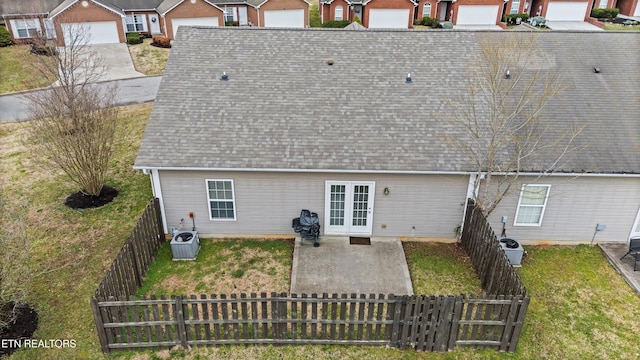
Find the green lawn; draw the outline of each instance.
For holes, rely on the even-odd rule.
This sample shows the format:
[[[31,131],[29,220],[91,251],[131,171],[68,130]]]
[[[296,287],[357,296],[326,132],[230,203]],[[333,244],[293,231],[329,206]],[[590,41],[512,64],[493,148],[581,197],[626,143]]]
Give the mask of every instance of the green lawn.
[[[43,76],[40,76],[38,72],[34,70],[33,64],[41,60],[39,56],[31,54],[29,45],[12,45],[14,46],[0,47],[0,80],[0,94],[27,90],[46,86],[50,85]]]
[[[0,182],[4,189],[5,200],[13,214],[20,214],[27,227],[27,236],[33,244],[32,260],[37,274],[30,299],[40,313],[40,326],[34,337],[38,339],[76,339],[76,349],[35,349],[18,351],[11,359],[103,359],[93,322],[89,299],[151,197],[148,177],[131,169],[151,107],[151,104],[123,107],[116,154],[108,183],[121,191],[115,202],[99,209],[76,211],[66,208],[62,203],[67,195],[77,190],[63,175],[34,163],[21,139],[28,123],[0,123]],[[201,348],[189,352],[169,351],[118,354],[106,357],[143,359],[174,358],[199,359],[213,358],[262,359],[421,359],[425,358],[448,359],[637,359],[640,355],[640,298],[613,269],[597,247],[529,247],[520,272],[532,299],[519,346],[515,354],[467,349],[444,354],[421,353],[384,348],[331,346],[277,347],[273,346]],[[211,241],[198,258],[211,260],[207,263],[171,263],[168,244],[161,249],[161,259],[149,274],[149,280],[140,292],[206,291],[220,289],[225,292],[241,289],[287,291],[291,251],[291,241],[264,240],[260,241],[202,240]],[[416,293],[435,294],[479,293],[478,282],[464,253],[454,244],[405,243],[404,247]],[[189,287],[173,289],[170,283],[164,282],[169,266],[190,279]],[[5,226],[6,217],[0,217],[0,226]],[[200,271],[190,272],[193,266],[201,266]]]
[[[606,23],[604,27],[604,30],[614,30],[619,31],[621,30],[625,31],[630,30],[636,30],[636,31],[640,30],[640,25],[628,25],[618,24]]]
[[[0,123],[0,167],[0,182],[4,189],[4,198],[11,213],[20,213],[27,230],[26,235],[33,244],[32,261],[36,275],[32,283],[33,291],[29,299],[39,312],[40,325],[34,337],[38,339],[75,339],[78,347],[74,349],[32,349],[15,353],[10,359],[79,359],[102,358],[90,307],[88,301],[151,197],[151,192],[148,177],[131,169],[151,107],[150,103],[123,108],[117,138],[116,153],[112,161],[112,171],[108,174],[107,184],[116,187],[120,192],[115,201],[101,208],[81,211],[71,210],[63,205],[64,199],[77,190],[64,175],[34,163],[20,139],[29,123]],[[6,217],[0,217],[0,226],[5,226]]]

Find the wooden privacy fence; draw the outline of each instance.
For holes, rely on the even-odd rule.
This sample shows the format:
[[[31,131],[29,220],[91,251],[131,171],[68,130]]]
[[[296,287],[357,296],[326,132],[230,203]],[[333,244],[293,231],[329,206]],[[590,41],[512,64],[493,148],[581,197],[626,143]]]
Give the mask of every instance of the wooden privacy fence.
[[[129,296],[134,294],[141,285],[144,277],[151,263],[155,260],[158,250],[164,239],[159,200],[155,199],[150,202],[127,241],[122,248],[95,292],[95,296],[105,298],[109,296]]]
[[[269,296],[263,292],[259,297],[254,293],[229,296],[221,295],[161,298],[137,299],[132,296],[126,298],[92,299],[91,303],[103,352],[108,353],[116,349],[168,348],[179,345],[185,348],[196,346],[242,344],[338,344],[391,346],[401,348],[412,348],[422,351],[447,351],[459,347],[491,348],[502,351],[515,351],[522,327],[529,299],[521,296],[487,296],[478,298],[461,296],[397,296],[342,294],[301,296],[273,293]]]
[[[466,212],[465,221],[461,239],[461,242],[467,253],[485,291],[490,294],[526,295],[526,289],[519,275],[511,265],[506,255],[502,249],[496,236],[481,210],[474,205],[470,199]]]

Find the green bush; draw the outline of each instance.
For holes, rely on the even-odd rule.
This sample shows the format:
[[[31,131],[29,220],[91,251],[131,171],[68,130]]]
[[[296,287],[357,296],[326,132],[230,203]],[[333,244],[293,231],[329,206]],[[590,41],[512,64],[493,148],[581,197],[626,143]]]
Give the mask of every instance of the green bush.
[[[616,17],[619,13],[619,9],[615,8],[607,8],[603,9],[597,8],[599,9],[593,9],[591,12],[591,17],[597,18],[600,19],[612,19]]]
[[[521,14],[505,14],[503,17],[503,22],[507,23],[509,25],[516,25],[517,23],[517,18],[521,18],[521,23],[527,22],[528,18],[529,20],[529,15],[525,13]]]
[[[4,26],[0,26],[0,47],[3,47],[8,46],[12,44],[11,36],[8,30]]]
[[[428,17],[423,17],[422,20],[422,25],[429,27],[433,27],[434,23],[437,23],[436,19]]]
[[[351,23],[347,20],[332,20],[324,23],[322,25],[323,28],[343,28],[350,24]]]
[[[127,43],[131,45],[135,44],[139,44],[143,42],[143,39],[139,33],[135,32],[131,32],[126,34]]]
[[[310,6],[309,11],[309,26],[313,28],[317,28],[322,27],[322,25],[319,12],[319,8],[317,3],[315,3]]]

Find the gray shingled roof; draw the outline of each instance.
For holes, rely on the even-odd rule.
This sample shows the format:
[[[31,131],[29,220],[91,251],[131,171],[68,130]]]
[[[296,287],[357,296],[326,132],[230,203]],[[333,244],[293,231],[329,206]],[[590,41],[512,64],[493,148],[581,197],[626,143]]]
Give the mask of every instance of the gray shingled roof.
[[[490,33],[446,31],[350,31],[223,28],[183,28],[176,39],[135,164],[136,168],[298,169],[378,171],[474,171],[470,161],[447,140],[445,135],[456,136],[461,131],[442,119],[450,110],[450,101],[457,99],[466,91],[474,63],[480,59],[478,41]],[[555,131],[561,131],[577,120],[586,126],[577,142],[589,145],[564,165],[562,170],[612,173],[640,173],[640,35],[631,33],[601,32],[597,33],[541,32],[538,39],[539,53],[548,66],[562,72],[567,89],[547,106],[543,115]],[[405,78],[410,71],[414,84],[405,84]],[[601,66],[601,74],[593,74],[593,65]],[[229,75],[229,81],[219,81],[223,71]],[[541,164],[529,164],[528,170],[535,170]],[[515,36],[506,32],[495,36]],[[333,59],[334,65],[327,65],[327,59]]]
[[[63,0],[0,0],[0,14],[4,15],[21,14],[32,14],[36,13],[41,14],[46,14],[58,5]]]

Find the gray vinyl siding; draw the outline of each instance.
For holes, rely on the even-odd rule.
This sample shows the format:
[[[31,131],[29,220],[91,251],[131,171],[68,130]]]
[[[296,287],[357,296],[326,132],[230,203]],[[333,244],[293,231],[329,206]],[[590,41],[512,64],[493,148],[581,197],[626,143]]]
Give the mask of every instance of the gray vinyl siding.
[[[523,177],[519,181],[512,194],[504,199],[491,215],[489,220],[497,235],[500,235],[502,229],[501,216],[507,216],[506,233],[508,237],[531,242],[558,241],[590,242],[598,223],[606,225],[606,229],[596,235],[595,241],[627,242],[640,206],[640,178],[575,177],[557,177],[527,178]],[[513,226],[521,184],[551,184],[550,191],[541,226]]]
[[[294,234],[291,227],[292,218],[297,217],[301,209],[309,209],[319,214],[321,224],[324,231],[325,181],[375,181],[375,188],[372,236],[407,236],[437,238],[453,238],[455,227],[462,221],[464,200],[468,183],[468,176],[440,175],[295,173],[183,171],[159,171],[168,227],[179,227],[180,218],[184,219],[184,228],[191,228],[189,212],[194,211],[197,230],[206,235],[245,235]],[[230,179],[234,181],[236,221],[210,221],[205,179]],[[389,196],[383,193],[385,187],[389,188]]]

